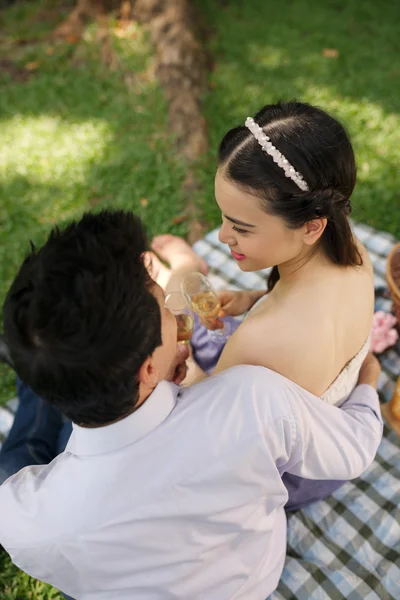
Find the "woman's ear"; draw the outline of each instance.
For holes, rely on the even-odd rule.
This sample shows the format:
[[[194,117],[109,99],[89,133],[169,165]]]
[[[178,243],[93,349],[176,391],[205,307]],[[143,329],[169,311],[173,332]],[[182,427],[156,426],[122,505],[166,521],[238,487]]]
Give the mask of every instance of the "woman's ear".
[[[327,218],[318,218],[310,221],[306,223],[305,228],[305,232],[303,238],[303,242],[307,245],[311,246],[315,244],[321,237],[326,227],[327,223]]]

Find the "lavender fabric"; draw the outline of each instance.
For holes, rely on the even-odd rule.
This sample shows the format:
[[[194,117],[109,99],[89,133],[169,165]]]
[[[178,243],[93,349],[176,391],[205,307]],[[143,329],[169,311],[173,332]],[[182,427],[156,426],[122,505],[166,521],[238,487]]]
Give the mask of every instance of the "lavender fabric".
[[[288,492],[288,500],[285,506],[285,511],[294,511],[305,507],[319,500],[329,497],[336,490],[343,485],[347,481],[331,480],[309,480],[287,473],[283,473],[282,480]]]
[[[214,369],[224,348],[223,344],[216,343],[210,339],[207,329],[201,324],[197,315],[195,313],[194,318],[194,328],[191,342],[192,344],[193,354],[194,358],[203,371],[209,375]],[[232,334],[237,329],[240,324],[239,321],[231,317],[224,318],[224,322],[228,321],[230,323]]]

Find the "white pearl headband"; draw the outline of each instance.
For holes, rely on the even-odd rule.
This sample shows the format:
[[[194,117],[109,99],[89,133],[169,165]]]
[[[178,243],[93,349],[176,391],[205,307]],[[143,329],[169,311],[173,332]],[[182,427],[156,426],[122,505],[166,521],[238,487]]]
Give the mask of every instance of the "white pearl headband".
[[[280,151],[271,143],[270,139],[259,125],[255,122],[253,118],[248,117],[245,122],[245,126],[250,130],[262,148],[262,150],[268,154],[278,166],[283,169],[286,177],[291,179],[302,191],[308,191],[309,188],[302,175],[298,172],[294,168]]]

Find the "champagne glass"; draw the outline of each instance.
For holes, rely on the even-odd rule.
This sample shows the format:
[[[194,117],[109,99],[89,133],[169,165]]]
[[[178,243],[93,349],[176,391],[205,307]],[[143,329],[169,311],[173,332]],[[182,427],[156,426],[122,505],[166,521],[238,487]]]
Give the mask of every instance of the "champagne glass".
[[[204,321],[217,319],[221,306],[218,295],[209,280],[201,272],[194,272],[187,275],[183,280],[181,284],[182,292],[189,296],[193,309],[200,318]],[[225,344],[231,332],[230,323],[224,322],[224,328],[215,330],[207,330],[208,335],[212,341],[216,343]]]
[[[177,324],[177,333],[178,343],[189,344],[193,332],[194,322],[194,317],[190,299],[188,295],[183,292],[175,291],[168,294],[165,299],[165,307],[175,316]]]

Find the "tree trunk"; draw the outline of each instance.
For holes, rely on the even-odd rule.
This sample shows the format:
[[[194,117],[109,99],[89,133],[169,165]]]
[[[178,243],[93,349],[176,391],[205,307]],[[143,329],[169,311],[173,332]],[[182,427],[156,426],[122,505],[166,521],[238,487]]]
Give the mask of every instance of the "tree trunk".
[[[207,65],[204,51],[196,36],[193,15],[187,0],[136,0],[134,4],[134,16],[138,21],[147,25],[150,29],[152,40],[156,50],[156,75],[169,103],[169,126],[176,136],[176,141],[179,147],[188,159],[195,159],[207,150],[207,139],[205,122],[201,110],[201,97],[207,85]]]
[[[189,223],[188,242],[193,243],[203,235],[204,229],[195,200],[200,190],[193,171],[193,163],[208,150],[208,140],[206,122],[202,114],[201,105],[202,96],[207,87],[207,57],[197,36],[194,14],[191,6],[187,0],[135,0],[133,7],[133,16],[140,22],[148,26],[156,52],[156,75],[169,103],[169,127],[175,136],[177,147],[189,163],[183,190],[186,206],[186,213]]]

